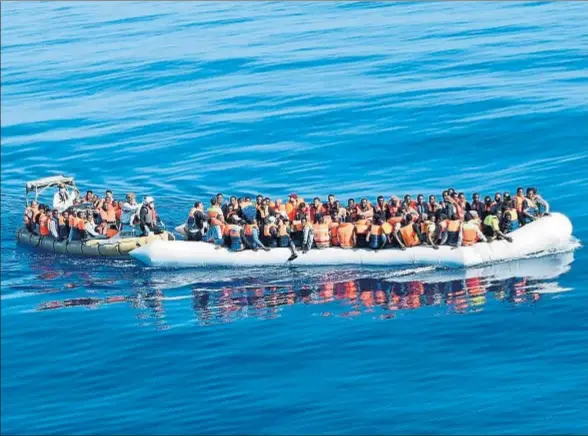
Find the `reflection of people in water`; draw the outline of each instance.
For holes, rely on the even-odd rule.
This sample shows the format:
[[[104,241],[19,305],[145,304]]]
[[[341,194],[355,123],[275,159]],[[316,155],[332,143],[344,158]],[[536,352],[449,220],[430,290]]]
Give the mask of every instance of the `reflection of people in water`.
[[[399,311],[413,310],[429,306],[445,306],[445,311],[451,313],[463,313],[482,310],[487,300],[487,294],[492,294],[500,301],[516,304],[537,300],[540,294],[532,291],[537,287],[526,278],[512,278],[500,281],[491,281],[478,276],[464,279],[432,282],[425,282],[417,280],[395,282],[369,278],[336,282],[331,281],[315,285],[306,285],[295,288],[291,286],[245,287],[225,288],[221,290],[192,290],[192,304],[197,321],[202,325],[211,325],[232,322],[243,318],[272,319],[280,316],[281,307],[298,303],[317,305],[333,304],[330,308],[323,311],[323,315],[356,316],[365,313],[380,314],[380,318],[394,318]],[[163,291],[154,289],[149,291],[139,290],[133,296],[84,297],[46,302],[38,306],[37,310],[50,310],[77,307],[97,308],[105,304],[124,303],[139,311],[138,317],[144,325],[149,319],[159,328],[166,328],[164,320],[165,312]]]

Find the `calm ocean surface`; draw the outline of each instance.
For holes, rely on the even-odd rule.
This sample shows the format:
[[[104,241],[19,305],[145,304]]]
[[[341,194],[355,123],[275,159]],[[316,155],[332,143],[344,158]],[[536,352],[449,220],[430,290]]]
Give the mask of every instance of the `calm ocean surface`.
[[[1,215],[1,420],[3,434],[212,434],[380,434],[385,433],[588,434],[588,258],[585,250],[467,271],[442,271],[431,269],[226,269],[174,271],[142,268],[131,262],[58,257],[15,246],[15,232],[22,220],[24,181],[59,173],[75,176],[80,189],[112,190],[119,199],[128,191],[154,196],[166,224],[181,224],[193,200],[205,200],[220,190],[227,195],[263,194],[284,198],[292,190],[305,197],[334,193],[339,197],[437,193],[451,185],[470,194],[536,185],[556,210],[570,216],[578,240],[588,241],[588,3],[333,3],[126,2],[50,3],[2,2]]]

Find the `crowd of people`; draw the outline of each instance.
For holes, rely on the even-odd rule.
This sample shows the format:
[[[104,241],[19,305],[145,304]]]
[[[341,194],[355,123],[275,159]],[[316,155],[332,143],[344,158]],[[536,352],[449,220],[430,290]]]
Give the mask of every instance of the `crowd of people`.
[[[286,203],[258,195],[254,203],[251,197],[237,198],[233,196],[226,203],[222,194],[218,194],[210,200],[210,205],[205,209],[202,202],[197,201],[191,209],[184,229],[188,240],[211,242],[218,248],[225,246],[234,251],[263,249],[267,251],[274,247],[289,247],[291,251],[290,261],[297,257],[296,246],[305,252],[313,248],[321,249],[336,245],[344,249],[367,248],[377,250],[388,248],[404,249],[424,244],[436,250],[441,244],[455,247],[472,245],[480,241],[487,242],[500,238],[512,242],[509,233],[549,213],[549,205],[537,192],[536,188],[517,188],[514,197],[507,192],[495,194],[494,198],[487,196],[482,200],[477,192],[473,194],[471,201],[467,201],[464,193],[451,188],[443,192],[440,200],[434,195],[428,196],[428,202],[420,193],[414,201],[409,194],[402,199],[392,195],[387,201],[381,194],[373,204],[364,197],[357,204],[354,198],[348,199],[345,207],[331,193],[324,202],[316,196],[309,205],[297,194],[290,194]]]
[[[362,248],[377,250],[388,248],[402,249],[422,245],[437,249],[441,244],[456,247],[500,239],[512,242],[509,233],[549,213],[549,204],[532,188],[517,188],[514,197],[507,192],[483,198],[476,192],[468,202],[464,193],[451,188],[444,190],[439,201],[435,195],[429,195],[427,202],[421,193],[413,200],[409,194],[401,198],[393,196],[387,200],[380,194],[374,204],[364,197],[358,203],[351,197],[344,206],[334,195],[328,195],[326,203],[316,196],[309,205],[297,194],[289,194],[287,202],[258,195],[254,200],[250,197],[239,198],[232,196],[226,202],[222,194],[216,194],[205,209],[203,202],[197,201],[189,212],[184,231],[187,240],[210,242],[218,248],[225,246],[233,251],[252,250],[269,250],[275,247],[288,247],[291,252],[290,261],[298,256],[297,247],[304,252],[314,248],[323,249],[334,245],[345,249]],[[103,198],[89,191],[82,197],[76,190],[69,191],[61,184],[53,199],[52,208],[34,201],[25,209],[24,222],[30,232],[62,241],[111,238],[117,234],[135,236],[161,233],[165,228],[155,209],[154,199],[147,195],[140,204],[133,193],[126,194],[124,201],[115,199],[111,190],[106,191]]]
[[[31,233],[43,236],[50,236],[59,241],[67,241],[97,239],[108,239],[120,233],[135,236],[145,236],[152,232],[157,234],[162,232],[164,227],[155,209],[154,199],[149,196],[144,197],[142,203],[138,203],[134,193],[127,193],[124,201],[116,200],[111,190],[106,191],[104,197],[99,197],[89,189],[83,197],[76,191],[68,191],[64,185],[60,185],[58,191],[54,194],[52,207],[33,201],[26,207],[24,215],[24,224]]]

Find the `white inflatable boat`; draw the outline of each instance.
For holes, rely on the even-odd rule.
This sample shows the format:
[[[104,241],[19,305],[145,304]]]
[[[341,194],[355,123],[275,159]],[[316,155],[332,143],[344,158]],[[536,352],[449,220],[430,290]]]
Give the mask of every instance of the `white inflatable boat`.
[[[320,250],[314,249],[304,254],[300,253],[297,259],[289,263],[290,250],[286,248],[273,248],[270,252],[246,250],[239,252],[232,252],[225,248],[217,249],[211,244],[202,242],[182,241],[154,241],[130,252],[130,256],[149,266],[163,267],[260,266],[280,265],[323,266],[346,265],[383,266],[400,266],[404,265],[437,266],[452,268],[460,268],[512,260],[534,255],[567,250],[572,246],[572,224],[564,214],[553,213],[521,228],[510,234],[513,240],[512,244],[502,240],[489,243],[478,243],[473,246],[454,248],[447,246],[442,246],[437,250],[424,246],[419,246],[403,250],[390,248],[376,251],[367,249],[343,249],[335,247]]]

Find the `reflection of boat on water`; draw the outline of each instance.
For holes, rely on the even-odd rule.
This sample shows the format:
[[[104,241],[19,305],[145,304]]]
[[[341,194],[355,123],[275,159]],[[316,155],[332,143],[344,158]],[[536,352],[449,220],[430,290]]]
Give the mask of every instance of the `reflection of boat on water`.
[[[308,284],[296,286],[279,284],[252,284],[244,286],[226,286],[215,289],[195,288],[191,284],[165,292],[158,288],[143,290],[128,296],[110,296],[106,298],[88,297],[53,301],[42,304],[37,310],[47,310],[80,307],[94,308],[117,303],[127,303],[135,309],[152,311],[160,325],[166,316],[165,306],[181,304],[187,299],[191,299],[194,312],[199,323],[210,324],[230,322],[246,317],[275,318],[284,306],[299,304],[324,304],[321,315],[353,316],[368,312],[386,318],[394,317],[397,311],[437,306],[448,312],[462,313],[481,310],[487,302],[490,294],[497,300],[518,304],[539,300],[543,291],[552,292],[560,289],[555,279],[569,270],[574,253],[565,253],[557,256],[532,259],[492,267],[463,271],[430,271],[414,276],[382,277],[365,275],[349,280],[322,280],[320,275]],[[182,288],[191,291],[186,295],[177,295]]]

